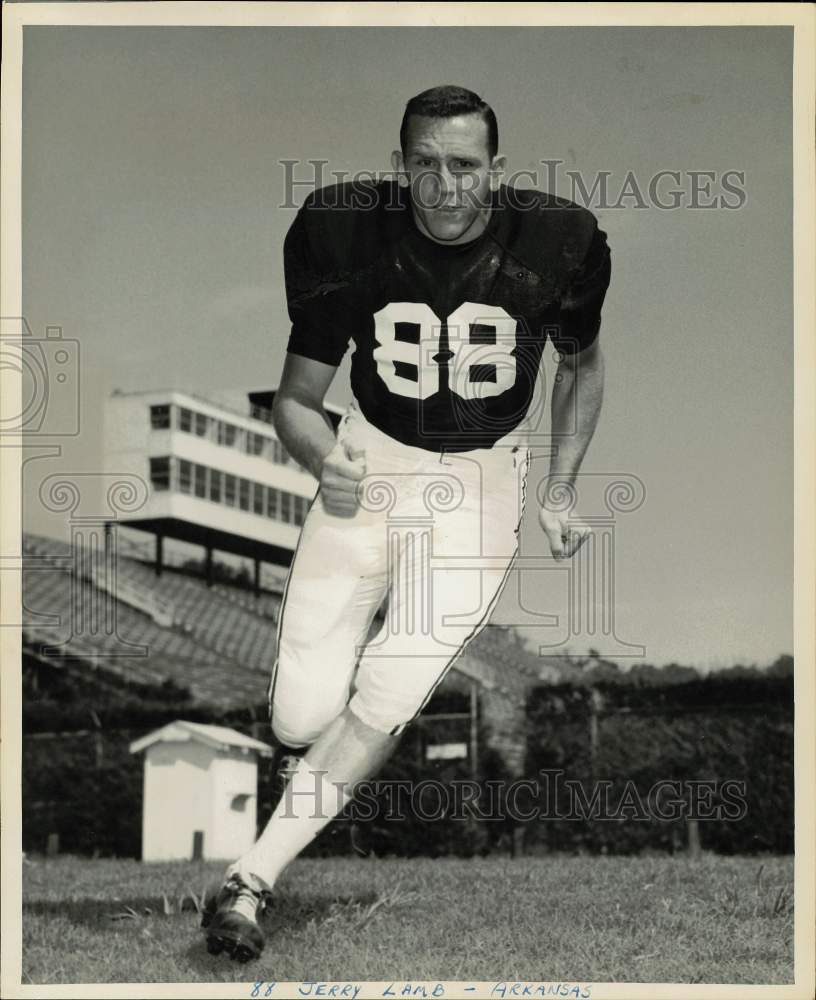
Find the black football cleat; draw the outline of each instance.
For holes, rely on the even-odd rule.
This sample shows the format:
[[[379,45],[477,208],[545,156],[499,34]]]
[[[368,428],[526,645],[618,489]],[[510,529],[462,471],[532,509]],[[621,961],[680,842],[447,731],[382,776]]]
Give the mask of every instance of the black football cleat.
[[[262,884],[253,879],[247,881],[239,873],[232,873],[225,880],[218,891],[210,893],[202,913],[201,927],[205,930],[208,953],[215,955],[225,952],[234,960],[243,963],[258,958],[263,950],[265,943],[259,920],[270,904],[272,894]]]

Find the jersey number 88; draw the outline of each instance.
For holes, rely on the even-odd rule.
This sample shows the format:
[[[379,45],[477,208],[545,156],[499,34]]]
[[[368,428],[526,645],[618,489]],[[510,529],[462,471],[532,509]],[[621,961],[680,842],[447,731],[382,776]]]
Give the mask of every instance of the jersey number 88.
[[[449,390],[466,399],[483,399],[501,394],[513,386],[516,379],[516,321],[501,307],[464,301],[444,322],[448,332]],[[378,373],[392,393],[422,401],[440,390],[441,357],[439,351],[443,323],[425,302],[392,302],[374,314],[377,346],[373,352]]]

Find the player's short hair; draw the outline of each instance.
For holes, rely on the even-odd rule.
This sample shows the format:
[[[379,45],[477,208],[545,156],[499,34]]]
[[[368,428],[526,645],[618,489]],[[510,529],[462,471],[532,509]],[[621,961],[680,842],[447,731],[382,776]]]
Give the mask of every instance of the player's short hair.
[[[406,105],[400,130],[400,144],[404,155],[406,148],[409,120],[413,116],[436,118],[448,118],[461,115],[476,114],[480,116],[487,126],[487,143],[491,160],[498,152],[498,128],[495,114],[491,107],[476,93],[456,85],[444,85],[431,88],[411,98]]]

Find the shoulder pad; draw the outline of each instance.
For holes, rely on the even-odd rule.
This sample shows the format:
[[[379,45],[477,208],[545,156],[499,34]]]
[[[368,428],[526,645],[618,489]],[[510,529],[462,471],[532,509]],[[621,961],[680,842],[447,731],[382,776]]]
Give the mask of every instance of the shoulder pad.
[[[502,193],[506,207],[515,214],[507,251],[526,268],[539,275],[553,277],[558,281],[567,280],[580,266],[588,251],[597,227],[597,220],[591,211],[569,200],[539,191],[514,189],[503,187]]]
[[[360,266],[359,254],[364,253],[372,240],[364,238],[373,234],[383,213],[381,209],[393,203],[394,194],[388,181],[378,183],[371,179],[361,179],[323,187],[309,194],[300,210],[306,234],[316,259],[332,271],[350,271]]]

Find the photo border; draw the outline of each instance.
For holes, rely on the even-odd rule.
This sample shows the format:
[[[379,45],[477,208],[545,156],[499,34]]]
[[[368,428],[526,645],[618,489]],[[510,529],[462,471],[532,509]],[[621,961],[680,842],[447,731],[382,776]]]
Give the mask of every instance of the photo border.
[[[672,998],[808,998],[814,996],[814,844],[814,783],[816,744],[814,729],[814,610],[816,606],[815,466],[816,440],[814,305],[814,100],[814,7],[800,4],[508,3],[229,3],[209,2],[39,3],[11,1],[3,6],[2,93],[3,152],[0,191],[2,206],[0,316],[22,316],[21,107],[23,30],[27,25],[186,26],[222,25],[381,26],[791,26],[794,32],[793,80],[794,382],[794,492],[795,824],[795,985],[591,983],[592,997],[661,1000]],[[22,656],[20,629],[0,628],[0,697],[2,733],[2,991],[3,997],[247,997],[252,983],[22,985],[21,872],[21,673],[16,667]],[[0,621],[21,621],[21,573],[7,571],[22,565],[21,443],[4,437],[0,443],[0,568],[5,569],[0,590]],[[22,379],[1,371],[0,415],[21,412]],[[491,983],[470,983],[480,989],[462,995],[463,984],[446,983],[446,996],[489,996]],[[361,983],[360,997],[382,996],[383,983]],[[274,996],[297,996],[297,984],[279,983]]]

